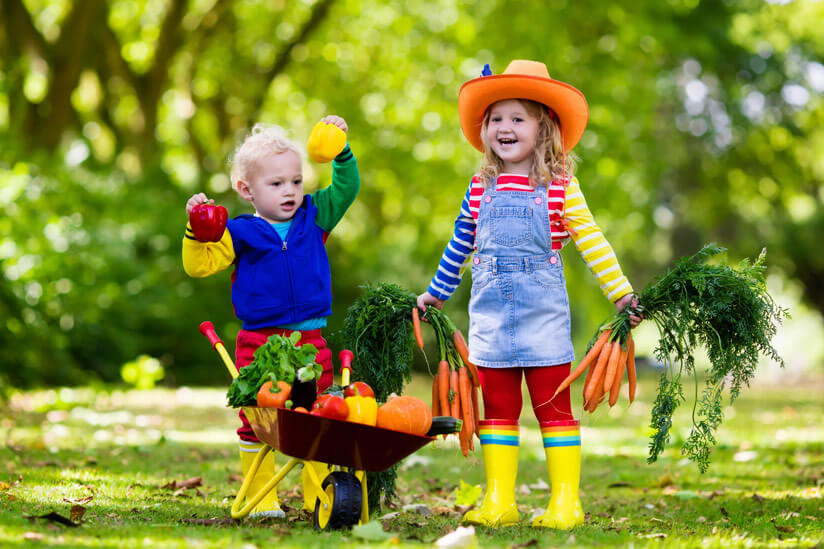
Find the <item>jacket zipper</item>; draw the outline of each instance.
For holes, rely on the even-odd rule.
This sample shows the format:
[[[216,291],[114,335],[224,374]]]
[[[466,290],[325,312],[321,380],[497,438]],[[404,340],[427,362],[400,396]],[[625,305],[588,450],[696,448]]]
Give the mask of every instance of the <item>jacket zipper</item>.
[[[294,288],[292,282],[291,269],[289,263],[288,254],[285,257],[288,283],[289,283],[290,294],[292,298],[292,319],[296,318],[296,311],[294,305],[296,302],[296,297],[294,293]],[[287,252],[287,241],[289,237],[294,229],[297,219],[301,212],[298,212],[292,219],[292,225],[290,226],[286,236],[283,240],[281,251],[285,253]]]

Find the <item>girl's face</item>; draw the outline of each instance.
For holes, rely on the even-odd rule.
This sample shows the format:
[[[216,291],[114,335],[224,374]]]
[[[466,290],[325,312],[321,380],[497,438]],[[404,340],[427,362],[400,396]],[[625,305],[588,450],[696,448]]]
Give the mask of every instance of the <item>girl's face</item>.
[[[508,173],[529,174],[536,145],[539,125],[538,119],[528,112],[525,106],[519,100],[511,99],[494,103],[490,108],[490,113],[486,130],[486,139],[491,149],[503,161],[504,169]]]
[[[282,153],[265,155],[256,161],[246,181],[239,181],[238,190],[242,197],[253,204],[258,215],[269,222],[284,222],[290,220],[295,214],[303,201],[303,191],[302,164],[299,155],[292,151],[286,151]]]

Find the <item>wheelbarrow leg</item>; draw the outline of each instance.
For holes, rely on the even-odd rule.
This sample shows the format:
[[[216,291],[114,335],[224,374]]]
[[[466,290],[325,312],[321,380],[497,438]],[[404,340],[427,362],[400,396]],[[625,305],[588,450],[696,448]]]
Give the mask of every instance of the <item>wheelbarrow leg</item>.
[[[243,503],[250,485],[262,462],[267,453],[271,451],[271,447],[266,444],[258,453],[244,480],[231,509],[231,518],[241,518],[246,517],[265,496],[302,460],[295,458],[290,458],[278,471],[262,489],[243,505]]]
[[[368,493],[365,471],[355,471],[356,478],[360,481],[362,489],[362,503],[361,514],[359,524],[365,524],[369,522]]]

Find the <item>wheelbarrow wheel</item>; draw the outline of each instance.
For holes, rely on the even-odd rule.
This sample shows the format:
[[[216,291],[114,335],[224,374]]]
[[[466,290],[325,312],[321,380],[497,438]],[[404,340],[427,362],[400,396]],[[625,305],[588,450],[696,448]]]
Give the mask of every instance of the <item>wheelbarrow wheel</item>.
[[[335,471],[328,475],[322,483],[322,487],[330,502],[329,506],[324,505],[318,497],[315,504],[314,519],[314,525],[317,530],[350,528],[359,521],[362,508],[362,490],[360,482],[353,474],[341,471]]]

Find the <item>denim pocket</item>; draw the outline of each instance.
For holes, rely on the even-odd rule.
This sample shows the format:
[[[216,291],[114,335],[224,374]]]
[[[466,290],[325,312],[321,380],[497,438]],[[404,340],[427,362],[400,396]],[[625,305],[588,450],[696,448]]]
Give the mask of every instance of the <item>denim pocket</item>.
[[[532,230],[531,209],[528,207],[513,207],[493,207],[491,214],[493,225],[492,235],[496,244],[503,246],[514,247],[525,243],[532,238]]]
[[[563,284],[562,272],[561,268],[553,267],[554,268],[543,269],[539,269],[531,272],[529,276],[530,281],[534,282],[543,287],[549,289],[559,286]]]
[[[472,290],[474,291],[482,289],[490,284],[493,278],[492,270],[486,267],[482,268],[474,267],[473,265],[472,272]]]

